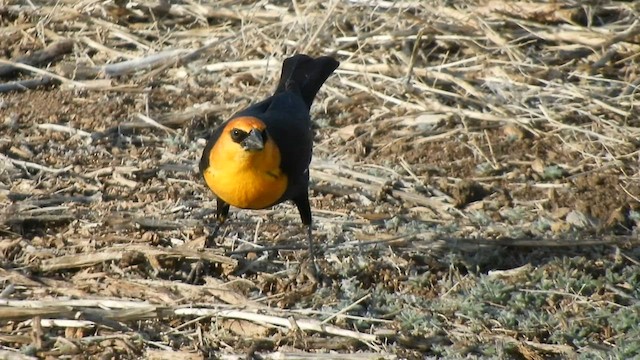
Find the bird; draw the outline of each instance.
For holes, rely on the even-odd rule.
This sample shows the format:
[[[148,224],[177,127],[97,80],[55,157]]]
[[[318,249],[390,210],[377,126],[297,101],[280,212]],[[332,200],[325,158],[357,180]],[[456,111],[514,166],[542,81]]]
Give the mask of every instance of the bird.
[[[204,149],[199,165],[200,171],[205,183],[216,197],[216,223],[205,244],[206,248],[227,218],[231,206],[243,209],[264,209],[291,199],[296,206],[302,222],[307,228],[309,251],[313,257],[312,216],[309,198],[309,165],[312,158],[313,138],[310,111],[314,98],[327,79],[339,67],[339,62],[331,56],[311,57],[304,54],[297,54],[284,60],[279,81],[272,95],[236,113],[213,131]]]

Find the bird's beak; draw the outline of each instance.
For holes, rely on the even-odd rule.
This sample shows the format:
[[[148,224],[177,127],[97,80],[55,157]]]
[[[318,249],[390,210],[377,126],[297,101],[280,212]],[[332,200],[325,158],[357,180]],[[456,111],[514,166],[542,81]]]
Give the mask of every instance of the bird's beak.
[[[243,149],[247,151],[261,151],[264,147],[264,140],[261,132],[257,129],[252,129],[249,133],[247,137],[241,142]]]

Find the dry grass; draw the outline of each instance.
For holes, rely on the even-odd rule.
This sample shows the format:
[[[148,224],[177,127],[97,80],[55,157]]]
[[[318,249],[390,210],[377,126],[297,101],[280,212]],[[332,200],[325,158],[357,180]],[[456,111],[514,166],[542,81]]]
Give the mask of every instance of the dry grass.
[[[0,281],[0,358],[285,358],[348,358],[485,357],[530,359],[579,357],[624,358],[640,355],[640,295],[638,223],[640,219],[640,57],[640,6],[634,2],[414,1],[274,1],[248,2],[0,1]],[[322,90],[314,106],[316,145],[311,171],[316,240],[322,244],[320,282],[310,283],[304,273],[305,236],[294,208],[288,204],[262,211],[235,211],[216,248],[202,249],[215,203],[194,168],[211,128],[245,105],[270,94],[283,58],[297,52],[335,55],[342,64]]]

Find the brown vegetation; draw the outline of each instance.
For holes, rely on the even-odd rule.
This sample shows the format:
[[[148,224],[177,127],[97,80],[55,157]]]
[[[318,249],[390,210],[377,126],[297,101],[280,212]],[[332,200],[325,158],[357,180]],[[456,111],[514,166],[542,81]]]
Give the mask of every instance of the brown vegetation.
[[[0,206],[0,357],[27,358],[271,358],[376,358],[492,356],[527,359],[574,357],[582,353],[627,358],[640,353],[639,264],[640,178],[639,5],[633,2],[422,1],[158,1],[0,1]],[[320,93],[313,109],[316,143],[311,171],[315,236],[321,247],[319,283],[311,283],[300,265],[305,257],[305,235],[294,207],[287,203],[264,211],[233,211],[215,248],[202,249],[215,204],[195,168],[210,130],[238,109],[272,92],[282,59],[295,52],[336,56],[342,64]]]

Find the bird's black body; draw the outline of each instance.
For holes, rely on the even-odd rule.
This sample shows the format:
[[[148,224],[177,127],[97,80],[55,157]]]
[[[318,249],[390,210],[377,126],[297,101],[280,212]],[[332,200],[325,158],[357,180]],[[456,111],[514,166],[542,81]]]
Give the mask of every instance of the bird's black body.
[[[313,138],[311,129],[310,108],[315,96],[325,81],[338,66],[339,62],[330,57],[320,57],[315,59],[308,56],[300,54],[287,59],[283,62],[281,78],[273,95],[264,100],[236,113],[232,118],[218,127],[212,135],[204,151],[200,164],[200,169],[202,173],[209,167],[210,159],[209,154],[219,138],[223,135],[223,131],[228,122],[241,117],[255,117],[266,123],[266,134],[275,142],[280,153],[280,168],[287,177],[288,181],[286,190],[278,200],[269,206],[288,200],[293,200],[299,211],[303,224],[311,225],[311,214],[308,196],[309,173],[308,169],[312,155]],[[217,212],[219,222],[223,222],[229,212],[229,205],[218,198],[218,207]]]

